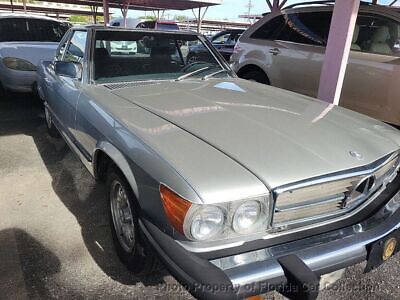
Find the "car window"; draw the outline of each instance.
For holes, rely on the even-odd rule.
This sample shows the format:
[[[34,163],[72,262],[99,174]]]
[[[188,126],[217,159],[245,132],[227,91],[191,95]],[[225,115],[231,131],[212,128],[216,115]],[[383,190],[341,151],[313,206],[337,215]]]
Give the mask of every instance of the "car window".
[[[220,61],[203,45],[206,53],[201,58],[192,61],[189,56],[189,45],[194,43],[203,44],[196,35],[190,34],[185,34],[137,32],[122,31],[118,32],[100,31],[96,31],[93,68],[94,68],[94,80],[98,83],[128,81],[161,80],[175,80],[184,75],[203,76],[217,72],[216,76],[226,76],[229,70],[223,68]],[[136,47],[136,51],[126,52],[116,49],[113,45],[126,45],[129,47]]]
[[[283,17],[285,21],[285,25],[277,35],[276,39],[284,41],[306,44],[315,45],[319,45],[323,46],[326,45],[329,33],[330,24],[331,20],[331,12],[308,12],[304,13],[298,13],[284,14]]]
[[[285,20],[283,16],[284,15],[279,15],[264,24],[251,35],[251,38],[258,39],[273,40],[276,38],[277,34],[285,25]]]
[[[67,45],[69,39],[66,38],[58,48],[55,55],[55,59],[53,60],[57,61],[61,61]]]
[[[70,26],[68,23],[63,23],[50,20],[33,19],[25,18],[5,18],[0,20],[0,42],[25,41],[37,41],[60,42],[60,41]]]
[[[86,44],[87,36],[87,32],[85,31],[76,31],[74,32],[63,59],[65,61],[79,62],[80,63],[83,61]]]
[[[400,56],[400,23],[388,18],[382,16],[370,14],[360,14],[357,20],[355,32],[353,39],[352,48],[369,53],[396,56]]]
[[[229,33],[225,33],[227,34],[224,34],[217,36],[212,39],[212,43],[221,44],[225,44],[229,41],[230,37],[231,34]]]

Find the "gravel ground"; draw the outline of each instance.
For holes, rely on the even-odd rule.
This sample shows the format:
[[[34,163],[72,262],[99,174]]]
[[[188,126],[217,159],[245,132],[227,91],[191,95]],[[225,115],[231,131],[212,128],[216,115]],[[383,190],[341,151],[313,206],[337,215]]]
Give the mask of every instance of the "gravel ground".
[[[138,278],[129,273],[119,261],[113,249],[106,211],[103,187],[95,183],[89,174],[70,151],[62,140],[53,139],[48,136],[43,125],[43,113],[38,100],[26,95],[12,95],[5,99],[0,97],[0,299],[159,299],[187,299],[192,298],[174,279],[165,269],[150,277]],[[347,269],[343,278],[331,287],[321,292],[319,299],[400,299],[400,271],[399,254],[384,265],[368,274],[364,274],[362,264]],[[270,293],[265,298],[272,299],[283,299],[278,293]]]

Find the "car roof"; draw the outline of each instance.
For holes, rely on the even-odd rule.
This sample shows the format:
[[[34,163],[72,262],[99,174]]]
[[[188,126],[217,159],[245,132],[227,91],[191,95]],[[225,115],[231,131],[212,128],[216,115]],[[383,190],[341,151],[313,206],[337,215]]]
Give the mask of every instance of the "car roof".
[[[162,30],[146,28],[127,28],[112,26],[106,26],[98,24],[90,24],[88,25],[78,25],[73,27],[73,29],[78,30],[91,30],[100,31],[121,32],[121,31],[128,32],[138,32],[159,33],[167,33],[171,34],[172,33],[178,35],[194,35],[196,36],[200,35],[196,32],[187,30]]]
[[[45,20],[57,22],[62,23],[69,23],[69,22],[62,20],[60,20],[53,18],[45,16],[32,14],[11,13],[0,13],[0,19],[5,18],[17,18],[34,19]]]
[[[305,12],[322,11],[332,11],[334,8],[334,2],[328,1],[322,1],[320,2],[316,1],[315,3],[309,2],[301,3],[297,3],[286,8],[281,12],[286,13]],[[376,5],[366,2],[361,2],[360,11],[369,11],[380,12],[389,14],[396,15],[400,14],[400,8],[391,6],[380,5]],[[275,15],[276,14],[272,13],[265,16]]]

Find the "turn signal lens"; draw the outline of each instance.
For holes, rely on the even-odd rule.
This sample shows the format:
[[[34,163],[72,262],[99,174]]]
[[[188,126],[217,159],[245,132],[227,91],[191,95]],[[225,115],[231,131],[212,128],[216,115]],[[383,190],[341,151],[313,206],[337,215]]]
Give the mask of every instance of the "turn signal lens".
[[[192,204],[178,195],[164,185],[160,185],[160,192],[165,212],[168,219],[172,225],[176,230],[182,234],[184,234],[183,226],[186,215]]]

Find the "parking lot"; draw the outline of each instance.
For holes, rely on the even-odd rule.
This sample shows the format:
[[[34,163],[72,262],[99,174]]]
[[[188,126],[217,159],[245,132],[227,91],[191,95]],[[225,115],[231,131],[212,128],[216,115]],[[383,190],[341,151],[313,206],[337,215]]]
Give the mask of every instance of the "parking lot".
[[[153,277],[137,278],[129,273],[119,261],[114,251],[109,230],[103,187],[96,184],[89,174],[73,155],[63,141],[48,137],[44,124],[40,101],[29,95],[10,95],[0,99],[0,272],[0,299],[7,299],[95,299],[99,298],[134,299],[188,299],[192,297],[181,288],[168,272],[161,268]],[[363,274],[363,264],[347,269],[344,277],[332,287],[322,292],[319,299],[400,299],[400,256],[396,255],[386,264],[368,274]],[[282,299],[279,295],[272,293],[267,298]]]

